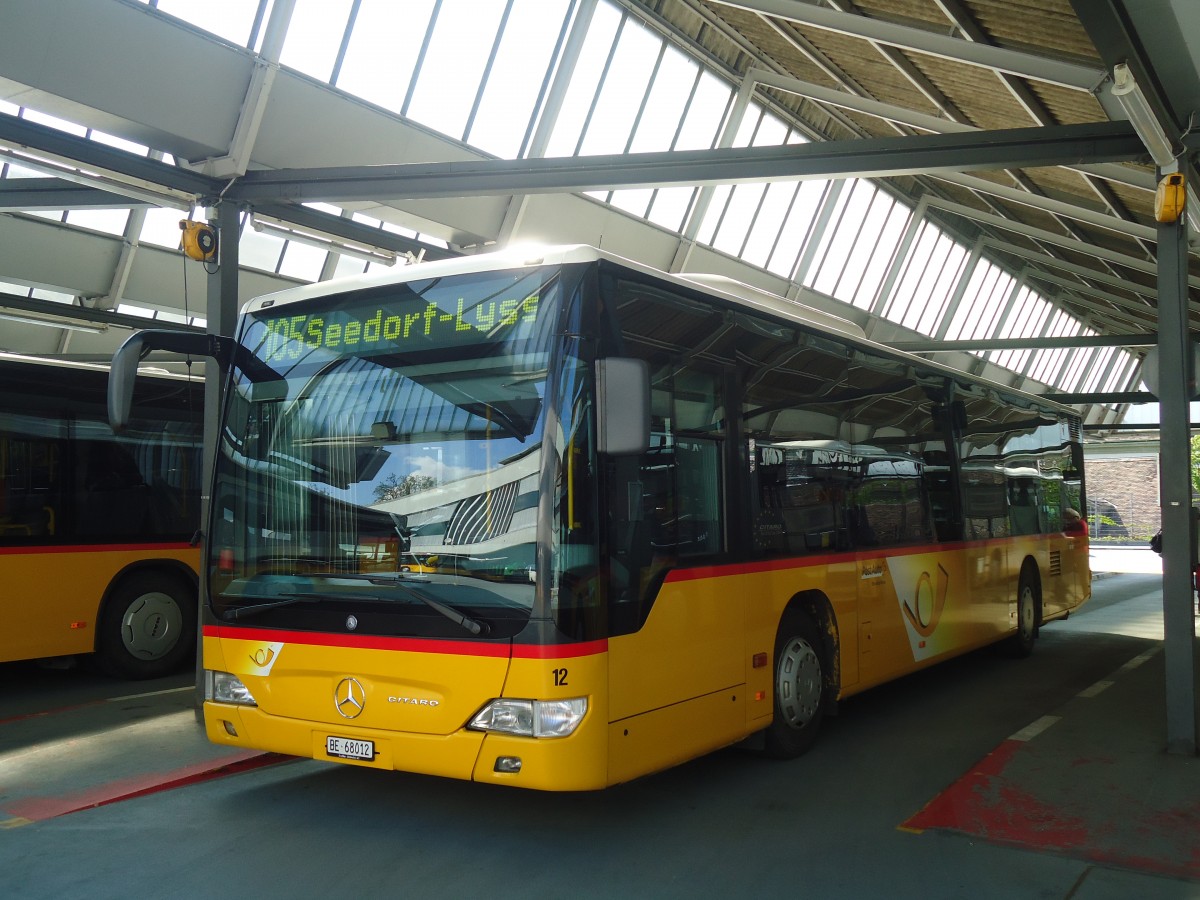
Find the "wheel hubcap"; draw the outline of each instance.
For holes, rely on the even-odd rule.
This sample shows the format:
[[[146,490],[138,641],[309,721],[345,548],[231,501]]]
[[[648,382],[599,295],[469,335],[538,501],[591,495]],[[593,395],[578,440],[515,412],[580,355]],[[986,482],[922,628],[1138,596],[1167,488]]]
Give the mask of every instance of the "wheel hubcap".
[[[1021,615],[1020,628],[1023,635],[1027,636],[1032,635],[1034,628],[1035,606],[1033,589],[1026,585],[1022,590],[1020,599]]]
[[[783,719],[790,727],[800,729],[813,720],[819,710],[822,693],[822,678],[820,658],[811,645],[803,638],[793,638],[783,647],[777,668],[776,692]]]
[[[167,594],[160,592],[151,592],[138,597],[127,609],[121,624],[121,633],[123,644],[132,657],[143,660],[154,660],[162,657],[174,647],[182,631],[182,613],[175,601]]]

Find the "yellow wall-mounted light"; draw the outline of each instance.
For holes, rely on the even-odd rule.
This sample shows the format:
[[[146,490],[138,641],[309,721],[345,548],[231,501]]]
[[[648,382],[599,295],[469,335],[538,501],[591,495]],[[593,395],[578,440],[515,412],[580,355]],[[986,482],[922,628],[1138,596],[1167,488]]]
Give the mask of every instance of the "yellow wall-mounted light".
[[[1187,191],[1183,175],[1179,173],[1171,173],[1163,176],[1158,183],[1155,198],[1155,219],[1161,223],[1173,223],[1178,221],[1185,208]]]

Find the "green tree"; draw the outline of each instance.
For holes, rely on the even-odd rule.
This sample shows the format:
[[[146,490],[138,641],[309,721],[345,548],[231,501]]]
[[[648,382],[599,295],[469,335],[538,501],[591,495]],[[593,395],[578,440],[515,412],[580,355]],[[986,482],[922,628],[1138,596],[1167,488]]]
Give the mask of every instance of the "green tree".
[[[432,476],[414,473],[400,479],[393,473],[374,487],[374,494],[376,502],[382,502],[416,494],[436,486],[438,481]]]
[[[1191,437],[1190,444],[1190,453],[1191,483],[1194,496],[1200,496],[1200,434],[1196,434]]]

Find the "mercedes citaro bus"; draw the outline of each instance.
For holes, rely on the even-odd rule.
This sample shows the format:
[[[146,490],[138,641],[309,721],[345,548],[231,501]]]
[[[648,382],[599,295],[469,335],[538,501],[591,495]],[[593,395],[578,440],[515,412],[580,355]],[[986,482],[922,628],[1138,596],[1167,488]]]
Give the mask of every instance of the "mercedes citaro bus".
[[[93,655],[109,673],[125,678],[156,678],[184,667],[195,653],[200,549],[193,540],[200,523],[202,383],[164,373],[139,378],[133,418],[118,436],[109,426],[106,403],[107,367],[0,353],[0,662]]]
[[[212,341],[228,371],[205,542],[202,601],[204,720],[211,741],[324,760],[548,790],[602,789],[741,741],[781,758],[803,753],[839,700],[949,657],[1002,641],[1022,656],[1032,649],[1040,624],[1067,614],[1088,597],[1087,536],[1063,533],[1063,509],[1084,507],[1079,422],[1070,410],[873,343],[847,321],[719,278],[671,276],[583,245],[415,264],[387,273],[296,288],[253,300],[242,311],[235,343]],[[138,356],[168,338],[143,331],[130,338],[115,357],[109,411],[121,425]]]

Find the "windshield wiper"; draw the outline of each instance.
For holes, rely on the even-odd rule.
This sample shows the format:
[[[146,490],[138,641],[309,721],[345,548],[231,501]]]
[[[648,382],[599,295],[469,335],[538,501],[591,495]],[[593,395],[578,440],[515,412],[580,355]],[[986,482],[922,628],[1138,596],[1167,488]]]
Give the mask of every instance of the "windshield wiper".
[[[475,636],[486,636],[490,631],[488,624],[470,617],[456,609],[429,596],[422,591],[404,582],[419,580],[426,581],[427,577],[405,573],[398,573],[391,577],[377,574],[356,576],[367,580],[373,584],[395,586],[404,593],[413,597],[463,627]]]
[[[290,594],[278,595],[280,599],[261,603],[237,607],[227,610],[223,615],[232,620],[249,617],[269,610],[304,603],[317,602],[323,598],[319,595],[294,593]]]
[[[414,598],[467,630],[474,636],[486,636],[490,631],[490,626],[447,605],[404,583],[408,578],[407,573],[397,573],[397,577],[373,575],[331,573],[331,577],[364,580],[374,584],[398,587],[405,594]],[[277,595],[280,599],[231,609],[225,614],[229,619],[234,620],[251,616],[270,610],[296,604],[318,602],[325,600],[376,602],[383,598],[377,595],[341,593],[294,592]]]

